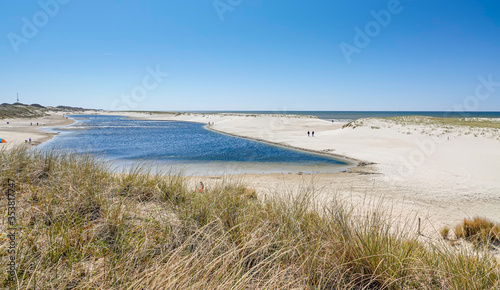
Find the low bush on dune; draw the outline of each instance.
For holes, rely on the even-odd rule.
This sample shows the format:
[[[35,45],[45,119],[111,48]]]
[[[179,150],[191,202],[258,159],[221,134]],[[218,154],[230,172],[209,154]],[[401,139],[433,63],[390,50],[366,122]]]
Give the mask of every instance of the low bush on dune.
[[[23,289],[272,289],[280,288],[335,289],[492,289],[500,287],[499,267],[489,253],[474,254],[421,243],[416,235],[403,230],[398,231],[381,215],[376,213],[364,214],[337,200],[320,204],[314,202],[312,189],[305,189],[284,196],[259,199],[255,191],[239,183],[225,181],[208,187],[201,193],[181,174],[160,175],[143,168],[132,169],[126,174],[112,174],[106,164],[88,156],[75,156],[27,151],[0,152],[0,185],[3,192],[9,187],[8,178],[15,181],[16,214],[18,231],[16,260],[17,270],[14,277],[3,271],[0,278],[4,287]],[[0,255],[5,266],[10,258],[8,251],[9,241],[4,237],[0,243]],[[6,234],[8,224],[2,223],[2,231]],[[8,203],[4,198],[2,206],[5,211]]]

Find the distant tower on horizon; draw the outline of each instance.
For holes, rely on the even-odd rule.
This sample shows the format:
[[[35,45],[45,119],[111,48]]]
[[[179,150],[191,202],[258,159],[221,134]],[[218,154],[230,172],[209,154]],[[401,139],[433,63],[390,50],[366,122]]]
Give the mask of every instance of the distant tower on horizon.
[[[19,94],[17,92],[17,102],[19,102]]]

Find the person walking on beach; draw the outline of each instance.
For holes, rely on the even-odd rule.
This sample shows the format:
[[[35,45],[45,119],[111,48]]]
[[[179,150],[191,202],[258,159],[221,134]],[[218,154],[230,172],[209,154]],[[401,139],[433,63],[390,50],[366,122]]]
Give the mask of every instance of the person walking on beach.
[[[307,134],[309,138],[310,136],[310,132],[308,130]]]
[[[312,137],[314,137],[314,131],[312,131]]]

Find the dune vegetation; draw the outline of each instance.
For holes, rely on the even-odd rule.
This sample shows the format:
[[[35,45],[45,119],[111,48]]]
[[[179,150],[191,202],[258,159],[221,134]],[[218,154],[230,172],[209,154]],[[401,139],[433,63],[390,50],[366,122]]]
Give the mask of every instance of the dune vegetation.
[[[0,104],[0,119],[13,118],[38,118],[48,116],[50,112],[74,112],[76,111],[81,112],[85,110],[85,109],[78,107],[63,106],[51,107],[52,106],[46,107],[39,104],[32,104],[30,105],[17,102],[12,104],[4,103]]]
[[[10,104],[4,103],[0,105],[0,119],[11,118],[33,118],[42,117],[46,116],[46,111],[45,107],[37,106],[36,104],[30,105],[25,105],[20,103]]]
[[[15,259],[17,266],[15,276],[9,276],[6,265],[0,276],[2,286],[17,289],[284,289],[296,288],[317,289],[498,289],[500,285],[500,271],[498,263],[487,249],[467,250],[444,246],[445,244],[423,242],[413,230],[394,230],[394,225],[378,211],[360,215],[359,209],[335,199],[327,203],[317,203],[314,199],[314,188],[306,187],[289,194],[263,197],[241,183],[224,180],[200,193],[182,174],[154,174],[145,167],[132,169],[125,174],[111,173],[108,164],[91,157],[21,150],[1,151],[0,186],[4,193],[15,181],[16,252]],[[7,222],[3,221],[0,249],[4,266],[10,260]],[[4,197],[1,208],[6,212],[8,199]]]
[[[451,128],[457,126],[465,127],[470,128],[485,128],[500,129],[500,121],[494,118],[470,118],[472,117],[464,118],[455,118],[443,117],[443,118],[423,116],[400,116],[396,117],[389,117],[381,119],[383,120],[390,120],[403,125],[425,125],[427,126],[432,125]]]
[[[475,217],[471,219],[465,219],[462,223],[457,225],[454,230],[455,236],[458,238],[465,239],[471,241],[477,245],[492,245],[496,246],[500,245],[500,224],[495,223],[487,219],[479,217]]]

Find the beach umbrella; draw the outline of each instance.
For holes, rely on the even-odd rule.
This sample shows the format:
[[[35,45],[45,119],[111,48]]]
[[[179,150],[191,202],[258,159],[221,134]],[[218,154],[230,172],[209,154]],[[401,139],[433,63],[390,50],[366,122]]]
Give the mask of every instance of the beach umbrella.
[[[4,139],[0,138],[0,143],[6,143],[8,142]]]

